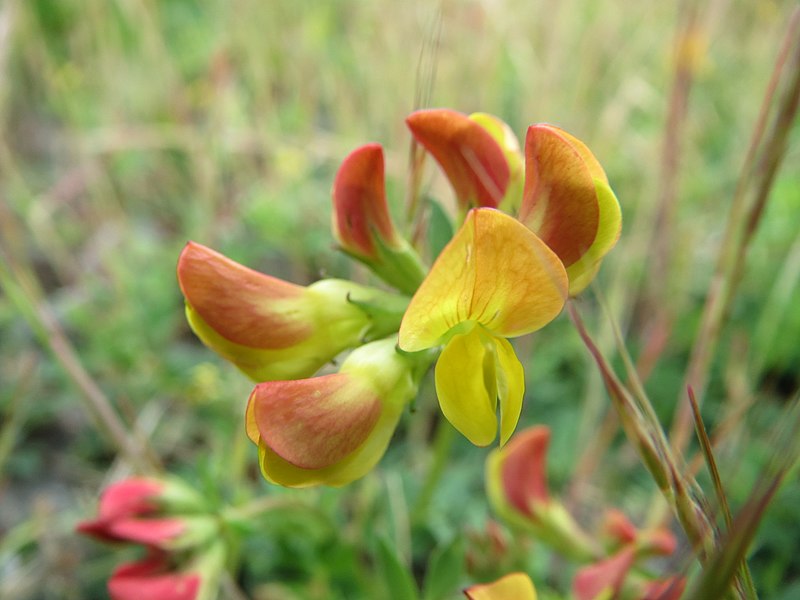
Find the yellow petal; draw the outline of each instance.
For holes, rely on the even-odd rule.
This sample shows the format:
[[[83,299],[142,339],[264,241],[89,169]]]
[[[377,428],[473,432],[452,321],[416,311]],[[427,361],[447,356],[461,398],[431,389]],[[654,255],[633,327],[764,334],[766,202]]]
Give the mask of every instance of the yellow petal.
[[[500,441],[501,445],[505,444],[514,432],[520,416],[525,388],[524,375],[524,370],[511,345],[508,341],[502,338],[494,338],[495,346],[495,352],[498,402],[500,407]]]
[[[468,588],[464,591],[465,595],[471,600],[537,600],[537,595],[533,583],[527,574],[520,572],[516,572],[507,575],[491,583],[475,585]]]
[[[467,333],[455,335],[447,344],[439,358],[435,368],[435,383],[437,396],[443,413],[453,426],[474,444],[480,446],[486,446],[495,439],[497,430],[496,408],[497,400],[494,356],[485,348],[483,336],[477,326]]]
[[[620,206],[616,197],[610,187],[601,180],[595,178],[595,182],[599,212],[599,223],[596,238],[585,254],[575,263],[566,269],[570,280],[569,292],[571,296],[575,296],[586,288],[598,271],[601,259],[616,245],[620,235],[622,222]]]
[[[399,346],[406,351],[418,351],[445,343],[447,334],[460,323],[475,321],[496,335],[503,337],[519,336],[539,329],[559,314],[567,296],[567,276],[561,261],[537,236],[515,219],[497,210],[482,208],[470,210],[463,225],[437,259],[428,275],[411,301],[402,321],[399,333]]]

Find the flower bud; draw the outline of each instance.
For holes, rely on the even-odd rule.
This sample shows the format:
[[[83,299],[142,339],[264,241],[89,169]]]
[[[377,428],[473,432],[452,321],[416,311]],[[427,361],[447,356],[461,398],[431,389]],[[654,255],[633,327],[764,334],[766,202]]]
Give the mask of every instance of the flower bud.
[[[204,343],[256,381],[299,378],[311,375],[341,352],[366,340],[384,336],[398,329],[408,299],[341,280],[328,279],[303,287],[251,270],[200,244],[189,242],[182,252],[178,265],[178,277],[186,302],[187,318],[193,330]]]
[[[199,510],[202,506],[202,500],[194,491],[175,479],[164,480],[141,478],[130,478],[111,485],[105,489],[100,499],[98,518],[77,524],[77,531],[107,542],[132,542],[166,550],[190,547],[210,539],[217,532],[217,524],[210,516],[194,514],[182,514],[187,510]]]
[[[631,547],[627,547],[612,556],[578,570],[573,581],[573,594],[577,600],[606,600],[612,598],[616,598],[629,571],[633,565],[635,557],[635,550]]]
[[[397,233],[388,210],[385,192],[383,149],[377,144],[368,144],[355,150],[345,159],[336,175],[332,191],[333,205],[333,233],[343,251],[367,265],[371,270],[389,284],[406,293],[413,294],[425,276],[425,269],[419,257],[407,241]]]
[[[611,189],[604,171],[589,149],[579,140],[559,128],[544,124],[529,126],[525,146],[526,168],[523,198],[519,218],[551,248],[563,262],[570,280],[570,295],[575,296],[589,284],[599,268],[600,260],[617,242],[621,227],[621,214],[618,202]]]
[[[115,570],[108,582],[108,589],[111,600],[141,600],[147,598],[162,600],[213,600],[217,595],[218,581],[224,567],[225,549],[221,542],[215,542],[199,553],[192,556],[189,561],[182,565],[176,565],[172,556],[158,550],[153,550],[142,560],[122,565]]]
[[[338,373],[300,380],[264,382],[256,386],[249,399],[246,416],[247,434],[258,446],[262,472],[269,481],[289,487],[302,487],[321,484],[340,486],[362,477],[378,462],[384,453],[405,405],[416,396],[419,372],[428,366],[433,358],[401,354],[395,349],[396,337],[368,343],[353,351],[343,363]]]

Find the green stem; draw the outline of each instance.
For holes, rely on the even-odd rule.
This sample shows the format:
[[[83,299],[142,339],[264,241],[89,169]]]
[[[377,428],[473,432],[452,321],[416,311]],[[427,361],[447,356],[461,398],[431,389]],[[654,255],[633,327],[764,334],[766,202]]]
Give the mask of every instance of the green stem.
[[[413,519],[416,524],[422,522],[428,510],[432,499],[441,479],[448,461],[453,443],[456,437],[456,431],[446,419],[440,418],[437,427],[433,447],[434,456],[419,494],[416,500],[413,510]]]

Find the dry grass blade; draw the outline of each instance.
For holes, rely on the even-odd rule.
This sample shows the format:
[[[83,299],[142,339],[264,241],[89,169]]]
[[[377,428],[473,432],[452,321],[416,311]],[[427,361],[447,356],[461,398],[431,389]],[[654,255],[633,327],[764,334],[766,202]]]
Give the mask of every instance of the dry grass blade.
[[[436,78],[437,64],[442,31],[442,14],[440,8],[435,11],[430,32],[426,38],[421,49],[417,67],[414,109],[417,110],[430,105]],[[424,169],[426,152],[412,136],[410,144],[409,155],[408,183],[406,197],[406,222],[411,232],[413,245],[416,246],[423,239],[425,226],[423,221],[420,198],[420,191]]]
[[[715,352],[721,331],[744,268],[749,243],[759,224],[777,172],[785,155],[788,137],[800,100],[800,8],[796,8],[792,16],[770,80],[737,186],[713,278],[705,303],[684,380],[682,390],[691,385],[697,394],[697,403],[701,406],[711,360]],[[672,432],[672,446],[679,450],[684,449],[689,440],[692,418],[688,401],[681,392]],[[762,142],[775,95],[784,76],[788,79],[778,102],[776,116],[768,137]],[[754,197],[748,205],[748,193],[752,188]]]
[[[728,532],[732,531],[733,521],[729,505],[713,452],[712,443],[707,433],[693,389],[689,386],[688,394],[693,413],[697,435],[712,479],[718,504],[723,514]],[[750,571],[746,561],[742,559],[740,574],[740,585],[749,598],[758,598]]]

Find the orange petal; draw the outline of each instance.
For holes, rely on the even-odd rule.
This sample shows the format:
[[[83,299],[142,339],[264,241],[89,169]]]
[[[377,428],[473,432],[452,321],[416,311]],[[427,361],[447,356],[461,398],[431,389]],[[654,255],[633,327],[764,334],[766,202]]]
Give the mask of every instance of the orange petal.
[[[212,329],[223,338],[233,343],[251,348],[270,349],[283,349],[298,343],[311,334],[312,325],[294,317],[294,309],[304,296],[304,288],[252,270],[200,244],[189,241],[180,255],[177,270],[181,289],[193,311]]]
[[[388,209],[385,193],[383,150],[379,144],[367,144],[355,150],[346,157],[338,171],[333,186],[333,232],[344,250],[362,257],[376,258],[374,236],[379,236],[385,246],[397,246],[399,242]]]
[[[549,502],[547,480],[546,459],[550,436],[549,428],[545,426],[534,426],[516,435],[505,447],[498,451],[500,466],[499,470],[500,482],[507,501],[517,510],[526,515],[533,517],[532,507]]]
[[[505,196],[510,176],[509,166],[503,150],[491,134],[482,126],[462,113],[445,109],[418,110],[407,117],[406,122],[416,140],[432,154],[444,171],[454,189],[461,206],[466,209],[474,206],[497,207]]]
[[[519,572],[506,575],[495,581],[490,583],[474,585],[464,590],[464,594],[471,600],[536,600],[537,596],[533,583],[528,575],[524,573]]]
[[[602,530],[603,534],[611,539],[615,545],[623,545],[628,544],[636,540],[638,533],[637,529],[624,513],[617,509],[609,509],[604,516],[602,524]]]
[[[635,559],[635,551],[632,547],[628,546],[613,556],[588,566],[579,569],[573,581],[573,592],[577,600],[595,600],[616,597]]]
[[[582,153],[586,147],[577,148],[572,142],[572,136],[565,136],[561,130],[548,125],[532,125],[528,130],[525,147],[526,165],[525,185],[519,219],[540,236],[548,246],[554,250],[567,268],[579,260],[591,247],[597,236],[600,216],[593,172],[600,167],[595,161],[589,166]]]
[[[366,386],[343,372],[304,380],[264,382],[256,386],[251,395],[252,415],[261,440],[280,457],[298,467],[306,469],[320,469],[334,464],[358,448],[370,434],[381,415],[381,400]]]
[[[447,334],[462,323],[477,322],[499,337],[514,337],[537,330],[555,318],[561,310],[567,296],[567,276],[561,261],[537,236],[516,220],[497,210],[483,208],[470,211],[463,225],[439,256],[428,275],[412,299],[402,321],[399,334],[399,346],[406,351],[418,351],[444,343]]]

